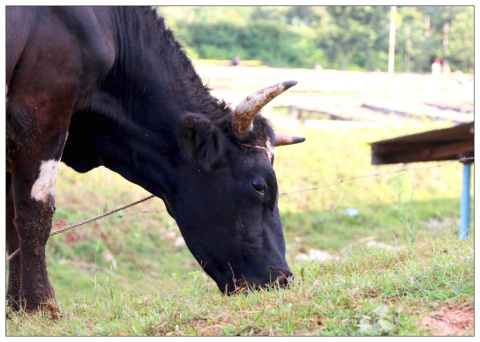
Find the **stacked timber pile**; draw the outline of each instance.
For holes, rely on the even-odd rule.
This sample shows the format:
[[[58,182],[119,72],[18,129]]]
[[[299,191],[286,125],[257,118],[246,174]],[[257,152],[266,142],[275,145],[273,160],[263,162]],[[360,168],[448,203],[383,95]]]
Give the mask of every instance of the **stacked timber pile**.
[[[427,118],[431,120],[440,120],[444,121],[447,120],[456,123],[465,123],[473,121],[473,112],[462,113],[461,111],[455,110],[455,107],[451,106],[450,107],[439,105],[433,105],[429,103],[413,103],[404,101],[392,100],[381,100],[377,99],[364,104],[363,102],[362,107],[375,112],[403,117],[418,118]]]
[[[304,123],[308,121],[332,120],[339,121],[387,123],[397,123],[400,117],[403,121],[434,120],[448,121],[455,124],[473,121],[473,78],[468,78],[462,85],[451,78],[433,80],[429,74],[404,74],[370,73],[328,70],[286,69],[278,69],[265,67],[241,66],[232,67],[222,66],[199,65],[197,69],[216,97],[230,103],[233,107],[252,91],[286,80],[298,80],[298,84],[283,95],[271,102],[270,107],[265,108],[263,114],[275,121],[284,114],[282,119]]]

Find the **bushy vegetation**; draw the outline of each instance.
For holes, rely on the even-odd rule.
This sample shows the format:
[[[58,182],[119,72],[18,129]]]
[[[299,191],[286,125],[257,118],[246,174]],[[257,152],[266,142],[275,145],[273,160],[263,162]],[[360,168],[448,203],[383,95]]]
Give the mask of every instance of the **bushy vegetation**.
[[[186,46],[192,57],[206,59],[219,59],[228,60],[237,55],[246,60],[261,60],[268,66],[313,68],[317,65],[330,69],[378,71],[387,71],[388,60],[390,15],[391,6],[277,6],[203,7],[158,7],[157,11],[167,18],[167,22]],[[396,21],[395,70],[402,72],[429,72],[434,58],[448,59],[452,70],[470,71],[473,67],[473,6],[401,6],[397,8]]]

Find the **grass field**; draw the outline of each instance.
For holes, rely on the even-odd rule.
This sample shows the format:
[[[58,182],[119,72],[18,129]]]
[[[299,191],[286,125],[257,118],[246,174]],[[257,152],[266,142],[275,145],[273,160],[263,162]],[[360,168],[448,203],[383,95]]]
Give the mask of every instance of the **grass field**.
[[[153,199],[110,217],[51,238],[47,246],[48,271],[61,309],[61,317],[54,320],[47,314],[27,316],[10,312],[7,322],[7,335],[342,335],[473,335],[473,237],[466,241],[459,241],[457,232],[461,189],[461,166],[458,162],[378,166],[370,165],[370,142],[450,126],[448,122],[398,119],[369,127],[308,129],[301,126],[280,131],[307,136],[306,143],[277,149],[274,165],[280,189],[279,205],[287,247],[287,259],[297,279],[289,289],[265,291],[230,297],[221,296],[212,280],[206,277],[185,246],[175,222],[166,212],[161,200]],[[110,171],[101,167],[86,174],[77,174],[62,163],[56,185],[57,208],[54,219],[60,225],[81,220],[147,196],[147,192]],[[238,80],[241,89],[253,87],[258,81],[253,72]],[[209,85],[222,87],[227,92],[235,87],[212,77]],[[354,216],[347,216],[349,207],[359,213]],[[457,98],[457,103],[468,102],[465,98]],[[327,261],[316,261],[320,256]]]

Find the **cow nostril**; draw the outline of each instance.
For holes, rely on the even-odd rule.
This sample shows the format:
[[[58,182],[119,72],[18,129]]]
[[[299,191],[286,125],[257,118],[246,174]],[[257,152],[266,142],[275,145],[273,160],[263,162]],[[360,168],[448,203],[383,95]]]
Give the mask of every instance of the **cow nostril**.
[[[290,272],[284,272],[286,273],[282,273],[282,275],[278,277],[275,283],[277,283],[280,287],[284,288],[288,286],[291,283],[293,283],[293,278],[294,280],[293,274]]]

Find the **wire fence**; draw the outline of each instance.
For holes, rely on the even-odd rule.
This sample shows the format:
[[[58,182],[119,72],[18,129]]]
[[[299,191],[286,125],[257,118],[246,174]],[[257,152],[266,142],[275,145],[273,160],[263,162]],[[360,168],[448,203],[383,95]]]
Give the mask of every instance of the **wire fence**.
[[[347,182],[365,178],[376,177],[397,173],[404,172],[437,168],[459,162],[465,163],[474,161],[474,157],[464,157],[457,160],[449,161],[421,167],[409,168],[404,167],[396,170],[379,173],[376,173],[345,178],[335,182],[331,183],[299,190],[280,193],[279,195],[282,196],[313,191],[341,184]],[[131,213],[112,216],[111,215],[117,212],[121,211],[138,204],[146,201],[156,196],[151,195],[144,198],[126,205],[122,206],[89,219],[83,220],[75,223],[69,224],[58,222],[52,225],[52,227],[62,226],[63,227],[50,233],[51,236],[61,233],[98,220],[107,218],[109,219],[124,218],[124,217],[157,212],[166,212],[166,209],[158,210],[142,211]],[[20,249],[18,249],[8,257],[7,261],[11,260],[16,255],[19,253]]]
[[[437,168],[460,162],[473,162],[475,157],[465,157],[460,159],[434,164],[436,165],[431,165],[411,168],[403,167],[399,169],[385,172],[379,172],[371,174],[363,175],[341,179],[341,180],[331,183],[299,190],[283,192],[278,195],[282,196],[313,191],[341,184],[347,182],[365,178],[370,178],[382,176],[396,173]],[[109,219],[113,219],[144,214],[166,212],[166,208],[161,210],[147,210],[131,213],[107,217]],[[74,225],[85,224],[95,220],[104,218],[116,212],[126,209],[125,206],[116,209],[108,213],[100,215],[102,217],[98,217],[88,220],[89,222],[82,221]],[[133,203],[135,204],[128,205],[129,207],[154,197],[153,195]],[[58,222],[52,226],[64,226],[69,224]],[[58,234],[56,230],[55,234]]]
[[[432,165],[420,167],[410,168],[406,168],[406,167],[396,170],[379,173],[369,174],[346,178],[332,183],[305,189],[287,192],[280,193],[280,196],[305,192],[312,191],[324,188],[359,179],[366,178],[376,177],[391,174],[410,171],[430,169],[436,168],[448,165],[459,162],[466,162],[473,161],[475,157],[464,157],[457,160],[439,163]]]

